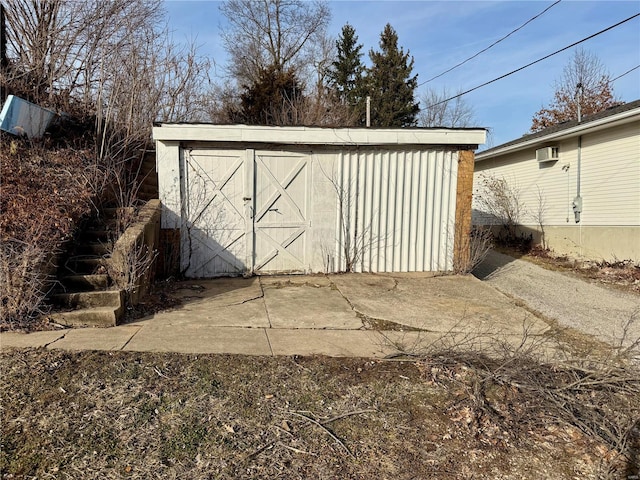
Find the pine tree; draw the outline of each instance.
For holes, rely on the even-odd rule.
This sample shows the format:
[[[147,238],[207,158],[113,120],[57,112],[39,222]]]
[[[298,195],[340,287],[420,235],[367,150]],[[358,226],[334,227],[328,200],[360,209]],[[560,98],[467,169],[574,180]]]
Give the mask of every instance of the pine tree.
[[[304,98],[302,94],[303,87],[299,82],[293,69],[284,71],[275,64],[260,70],[257,81],[249,86],[244,86],[244,91],[240,97],[240,110],[233,120],[243,123],[258,125],[291,125],[296,123],[295,112]]]
[[[398,38],[397,34],[390,24],[387,24],[380,36],[380,52],[370,50],[369,54],[372,64],[366,75],[366,89],[371,98],[371,126],[378,127],[403,127],[416,125],[419,103],[415,102],[414,93],[417,86],[417,75],[411,76],[414,60],[409,54],[398,48]]]
[[[358,38],[353,27],[347,23],[342,28],[341,34],[336,42],[337,52],[337,59],[332,63],[328,73],[328,84],[341,102],[352,107],[356,107],[360,104],[362,97],[362,77],[364,70],[364,66],[362,63],[362,44],[357,44]]]

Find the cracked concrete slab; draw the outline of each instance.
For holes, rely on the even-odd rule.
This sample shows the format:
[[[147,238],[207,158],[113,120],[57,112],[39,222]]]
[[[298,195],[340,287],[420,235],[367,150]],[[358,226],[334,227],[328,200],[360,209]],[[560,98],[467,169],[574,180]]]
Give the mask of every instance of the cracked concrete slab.
[[[177,327],[194,325],[228,327],[258,327],[269,328],[269,322],[262,297],[248,302],[236,305],[218,306],[212,305],[205,301],[190,303],[186,303],[180,308],[158,313],[132,323],[134,325],[172,326]]]
[[[332,286],[330,278],[323,274],[323,275],[316,274],[314,275],[286,275],[264,276],[260,277],[260,281],[264,289],[265,288],[281,288],[291,286],[306,286],[316,288]]]
[[[184,325],[178,328],[168,325],[155,327],[143,327],[142,334],[134,337],[123,350],[128,351],[143,351],[160,352],[230,354],[265,355],[272,354],[267,336],[264,328],[244,328],[195,325]]]
[[[28,334],[19,332],[4,332],[0,333],[0,349],[13,348],[40,348],[55,341],[65,335],[69,330],[65,330],[53,331],[45,331],[29,333]]]
[[[220,279],[181,282],[181,287],[172,295],[184,302],[179,307],[152,315],[132,323],[134,325],[157,325],[174,326],[197,325],[206,326],[269,327],[269,322],[263,299],[263,294],[259,278],[218,278]]]
[[[523,327],[523,322],[528,325],[529,333],[539,335],[548,330],[549,326],[524,309],[519,307],[509,298],[471,276],[438,276],[419,274],[404,276],[395,275],[391,276],[371,274],[333,276],[332,280],[340,291],[349,301],[356,311],[371,318],[383,320],[439,333],[470,330],[488,333],[521,334]]]
[[[363,327],[362,322],[357,316],[349,304],[338,291],[328,286],[318,288],[302,285],[283,288],[269,288],[265,286],[265,301],[272,328],[309,329],[343,329],[356,330]]]
[[[339,357],[383,357],[391,351],[384,348],[379,337],[376,332],[363,330],[355,331],[327,330],[294,330],[268,329],[267,333],[274,355],[294,355],[304,351],[306,355],[323,355]]]
[[[134,326],[120,326],[122,327],[104,328],[92,328],[70,329],[65,331],[65,336],[47,346],[51,349],[82,350],[121,350],[126,344],[141,328]]]
[[[214,279],[191,280],[179,283],[179,288],[171,295],[187,304],[191,305],[206,302],[209,307],[220,307],[243,304],[254,299],[261,298],[263,294],[259,277],[246,278],[236,277],[228,278],[222,277]]]

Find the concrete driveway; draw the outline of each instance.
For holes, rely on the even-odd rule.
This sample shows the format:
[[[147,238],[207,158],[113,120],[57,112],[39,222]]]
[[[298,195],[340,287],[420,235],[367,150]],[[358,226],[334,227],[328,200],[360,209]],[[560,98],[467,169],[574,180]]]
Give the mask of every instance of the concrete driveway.
[[[519,345],[526,329],[528,342],[542,338],[550,327],[494,288],[471,276],[436,276],[426,273],[401,274],[357,274],[239,278],[226,278],[180,282],[174,295],[183,301],[179,307],[124,325],[107,329],[75,329],[58,332],[40,332],[28,335],[2,334],[2,346],[44,346],[51,348],[145,351],[169,351],[189,353],[229,353],[265,355],[322,354],[336,356],[382,357],[403,350],[417,353],[433,345],[446,346],[465,344],[479,346],[488,341]]]

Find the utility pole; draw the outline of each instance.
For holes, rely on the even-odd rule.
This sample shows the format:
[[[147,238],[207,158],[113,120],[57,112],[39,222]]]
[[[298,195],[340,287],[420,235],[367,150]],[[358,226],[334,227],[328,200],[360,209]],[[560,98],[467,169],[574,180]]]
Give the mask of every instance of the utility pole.
[[[370,127],[370,100],[371,100],[370,96],[367,96],[366,99],[366,127]]]

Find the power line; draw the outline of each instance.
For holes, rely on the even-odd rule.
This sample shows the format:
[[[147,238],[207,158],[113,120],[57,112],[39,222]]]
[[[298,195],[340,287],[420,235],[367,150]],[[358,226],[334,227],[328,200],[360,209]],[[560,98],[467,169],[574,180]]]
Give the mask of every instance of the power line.
[[[613,82],[639,68],[640,68],[640,64],[639,64],[614,78],[615,79],[610,80],[610,82]]]
[[[640,16],[640,12],[630,17],[591,35],[558,50],[519,68],[470,89],[449,98],[433,104],[425,108],[431,108],[462,96],[516,73],[566,50],[584,42],[621,25],[631,20]]]
[[[562,1],[558,0],[546,8],[541,12],[528,20],[517,28],[512,31],[503,37],[493,43],[487,47],[481,50],[472,56],[459,63],[439,74],[419,84],[418,86],[421,86],[446,74],[459,67],[480,55],[504,40],[524,27],[545,13],[550,9]]]

